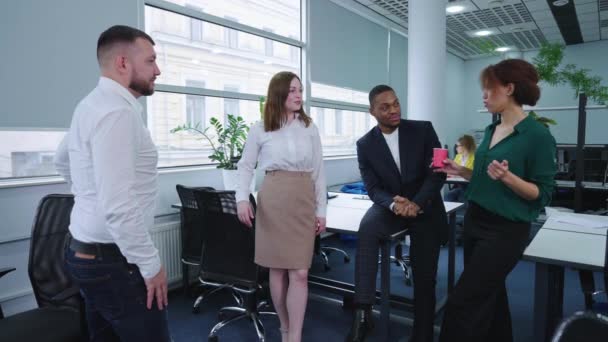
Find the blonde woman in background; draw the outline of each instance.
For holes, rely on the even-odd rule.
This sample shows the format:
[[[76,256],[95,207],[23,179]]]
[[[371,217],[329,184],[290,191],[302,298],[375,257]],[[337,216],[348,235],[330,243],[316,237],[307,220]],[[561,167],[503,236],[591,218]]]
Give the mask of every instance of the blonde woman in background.
[[[302,85],[298,76],[290,72],[279,72],[270,81],[262,122],[253,125],[249,133],[241,159],[238,164],[239,184],[236,194],[238,215],[241,222],[251,227],[254,216],[248,199],[249,187],[256,165],[266,173],[257,198],[255,237],[255,262],[259,265],[270,269],[270,290],[273,303],[280,320],[282,342],[300,342],[308,292],[308,270],[311,265],[315,236],[325,230],[326,188],[320,137],[318,130],[302,107]]]
[[[456,151],[457,153],[454,159],[455,163],[468,169],[472,170],[474,165],[476,146],[474,138],[470,135],[465,134],[458,139],[456,146]],[[467,185],[465,184],[455,184],[451,190],[446,193],[445,198],[446,201],[457,202],[464,202],[464,195]]]

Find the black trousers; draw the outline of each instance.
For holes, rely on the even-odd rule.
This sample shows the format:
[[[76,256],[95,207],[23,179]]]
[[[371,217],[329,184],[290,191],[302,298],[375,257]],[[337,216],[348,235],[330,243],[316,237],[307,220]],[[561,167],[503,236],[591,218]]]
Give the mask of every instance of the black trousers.
[[[448,300],[440,335],[440,342],[462,341],[473,342],[490,342],[513,341],[511,320],[505,282],[506,278],[519,261],[528,241],[531,223],[511,221],[485,210],[473,202],[469,202],[469,206],[464,221],[464,270]]]
[[[378,266],[378,258],[380,243],[390,235],[405,228],[409,228],[411,241],[410,256],[414,281],[414,318],[413,333],[409,341],[433,341],[433,323],[436,298],[435,294],[436,276],[440,245],[440,238],[439,229],[430,225],[429,218],[407,219],[397,216],[389,210],[378,205],[374,204],[367,212],[361,221],[359,230],[355,268],[355,304],[373,304],[375,300],[376,282]]]

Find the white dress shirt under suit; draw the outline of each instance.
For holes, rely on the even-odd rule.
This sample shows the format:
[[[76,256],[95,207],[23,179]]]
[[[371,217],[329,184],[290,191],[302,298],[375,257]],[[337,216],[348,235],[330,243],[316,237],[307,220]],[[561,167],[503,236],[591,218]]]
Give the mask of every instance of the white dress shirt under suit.
[[[75,203],[71,216],[70,233],[75,239],[89,243],[115,243],[129,263],[136,264],[144,278],[148,279],[153,277],[159,272],[161,265],[158,251],[154,245],[148,230],[152,227],[154,220],[154,212],[157,189],[157,167],[158,153],[141,116],[143,108],[126,88],[109,78],[101,77],[96,88],[78,104],[75,110],[70,129],[56,153],[55,162],[57,170],[71,185],[71,190],[75,197]]]
[[[386,134],[387,133],[382,133],[388,146],[392,156],[400,173],[401,173],[401,167],[399,147],[399,129],[395,129],[392,133]],[[390,210],[393,210],[395,203],[395,201],[389,205]]]
[[[276,131],[266,132],[262,122],[255,123],[250,129],[241,159],[238,163],[238,175],[239,181],[236,196],[237,202],[248,200],[250,184],[257,164],[258,169],[270,171],[274,170],[297,171],[310,172],[315,185],[316,205],[316,217],[326,217],[327,193],[321,143],[317,127],[312,122],[307,128],[303,122],[296,118],[290,123],[285,125]]]

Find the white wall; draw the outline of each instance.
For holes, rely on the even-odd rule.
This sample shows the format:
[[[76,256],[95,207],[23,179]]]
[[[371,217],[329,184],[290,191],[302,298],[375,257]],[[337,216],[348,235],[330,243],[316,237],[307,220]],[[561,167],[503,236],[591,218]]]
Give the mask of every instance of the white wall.
[[[0,66],[0,101],[2,105],[2,115],[0,115],[0,127],[26,127],[63,128],[69,123],[74,106],[97,82],[96,44],[99,33],[112,24],[138,25],[138,0],[106,0],[102,1],[84,0],[59,0],[47,1],[25,0],[3,0],[0,15],[0,48],[2,59]]]

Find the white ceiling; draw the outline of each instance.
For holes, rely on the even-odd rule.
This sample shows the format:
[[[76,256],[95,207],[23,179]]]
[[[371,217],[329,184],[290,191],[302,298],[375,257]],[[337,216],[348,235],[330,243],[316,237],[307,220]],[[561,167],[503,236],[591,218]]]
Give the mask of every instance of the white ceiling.
[[[543,42],[556,42],[569,45],[570,44],[588,42],[608,39],[608,0],[568,0],[573,3],[577,20],[574,19],[574,11],[569,11],[570,19],[559,16],[562,31],[549,5],[553,0],[450,0],[450,4],[457,2],[467,8],[463,12],[456,14],[447,14],[447,46],[449,51],[465,59],[487,56],[494,47],[506,46],[522,51],[538,49]],[[395,22],[407,30],[408,22],[408,0],[354,0],[359,3]],[[468,33],[483,29],[490,29],[496,33],[487,37],[471,37]],[[580,32],[580,36],[575,33],[577,21]],[[582,40],[571,38],[573,33],[576,38],[582,36]]]

